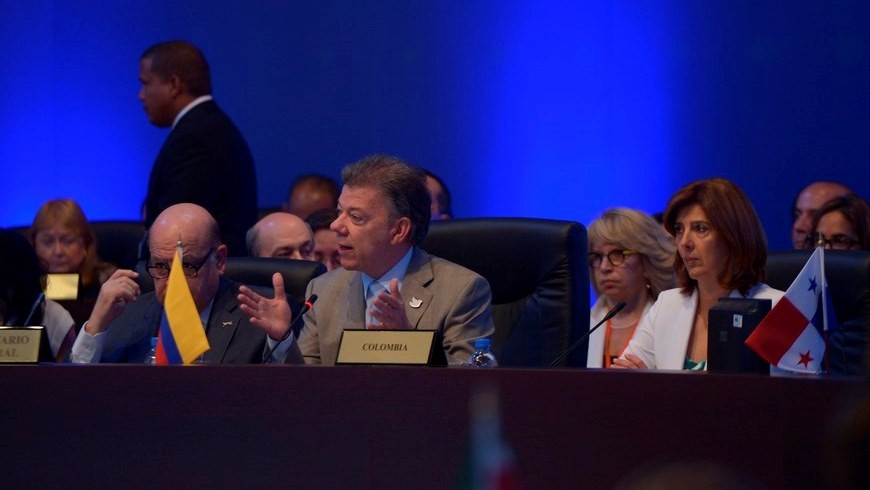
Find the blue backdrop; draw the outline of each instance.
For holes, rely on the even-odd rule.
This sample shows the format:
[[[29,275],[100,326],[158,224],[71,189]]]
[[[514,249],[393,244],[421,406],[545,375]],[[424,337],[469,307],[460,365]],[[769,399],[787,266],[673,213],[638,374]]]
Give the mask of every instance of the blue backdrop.
[[[458,216],[527,216],[592,221],[605,207],[628,206],[659,212],[675,188],[699,178],[724,175],[742,186],[756,205],[773,248],[788,248],[789,210],[795,192],[809,181],[824,178],[845,181],[867,197],[870,147],[870,6],[860,1],[623,0],[617,1],[319,1],[154,0],[150,1],[0,0],[0,95],[0,163],[3,169],[0,226],[27,224],[44,200],[68,195],[80,201],[91,219],[138,218],[151,164],[167,132],[150,126],[137,99],[138,56],[152,42],[174,38],[190,39],[204,50],[212,67],[216,99],[246,135],[257,162],[261,206],[276,205],[285,198],[288,183],[298,174],[315,171],[337,177],[343,165],[373,152],[394,153],[441,174],[453,191]]]

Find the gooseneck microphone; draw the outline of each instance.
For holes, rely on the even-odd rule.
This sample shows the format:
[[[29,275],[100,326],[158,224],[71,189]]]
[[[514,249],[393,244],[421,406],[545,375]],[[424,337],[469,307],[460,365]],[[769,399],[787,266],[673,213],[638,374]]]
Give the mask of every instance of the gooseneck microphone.
[[[306,312],[311,309],[314,303],[317,299],[317,294],[312,294],[303,304],[298,314],[291,322],[290,326],[287,331],[278,342],[279,343],[287,340],[301,320]],[[267,344],[264,350],[263,359],[263,363],[268,363],[273,351]]]
[[[297,316],[293,320],[288,330],[280,340],[282,342],[287,339],[299,324],[305,313],[311,309],[318,298],[317,294],[312,294],[303,304]]]
[[[554,367],[562,362],[580,345],[589,338],[589,337],[594,331],[621,311],[626,306],[626,302],[619,302],[614,307],[609,310],[602,320],[601,320],[587,332],[576,341],[566,350],[551,362],[548,367]]]
[[[34,315],[38,308],[42,303],[45,298],[45,292],[40,292],[33,304],[27,317],[24,322],[22,326],[30,326],[30,323]]]

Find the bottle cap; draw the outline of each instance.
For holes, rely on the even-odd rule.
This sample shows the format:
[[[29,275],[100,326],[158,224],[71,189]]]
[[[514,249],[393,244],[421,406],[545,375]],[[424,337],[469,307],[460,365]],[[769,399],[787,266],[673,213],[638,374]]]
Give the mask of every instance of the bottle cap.
[[[151,347],[154,348],[157,346],[158,342],[158,337],[152,337],[151,340]]]
[[[491,344],[491,340],[488,338],[480,338],[475,340],[474,346],[476,350],[482,350],[486,349],[486,350],[490,349]]]

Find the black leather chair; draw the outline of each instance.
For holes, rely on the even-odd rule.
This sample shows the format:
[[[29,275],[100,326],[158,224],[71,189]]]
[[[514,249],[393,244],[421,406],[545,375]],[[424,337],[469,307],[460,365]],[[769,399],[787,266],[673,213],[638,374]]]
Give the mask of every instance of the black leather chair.
[[[441,221],[432,222],[428,236],[422,245],[423,250],[473,270],[487,279],[492,289],[495,330],[493,348],[501,366],[547,366],[589,328],[589,286],[586,259],[586,230],[579,222],[517,218],[485,218]],[[586,367],[586,349],[580,347],[561,365]]]
[[[139,258],[139,247],[144,235],[145,230],[142,221],[136,221],[113,220],[114,221],[92,221],[91,225],[96,238],[98,256],[103,260],[114,264],[123,269],[133,269]]]
[[[319,262],[302,260],[250,257],[228,257],[224,277],[243,284],[272,288],[272,277],[275,272],[280,272],[284,278],[285,292],[298,302],[304,301],[306,288],[310,280],[326,272],[325,266]],[[136,266],[136,271],[140,273],[139,284],[143,292],[154,290],[153,281],[147,273],[144,261],[140,261]]]
[[[829,285],[829,290],[839,328],[829,334],[829,357],[832,374],[867,374],[867,339],[870,332],[870,251],[851,251],[825,250],[825,272]],[[770,286],[786,291],[811,256],[812,251],[778,251],[769,253],[767,264],[767,282]]]
[[[325,266],[319,262],[303,260],[250,257],[228,257],[225,277],[240,283],[272,288],[272,277],[275,272],[280,272],[284,278],[285,292],[300,302],[304,301],[307,285],[312,279],[326,272]]]

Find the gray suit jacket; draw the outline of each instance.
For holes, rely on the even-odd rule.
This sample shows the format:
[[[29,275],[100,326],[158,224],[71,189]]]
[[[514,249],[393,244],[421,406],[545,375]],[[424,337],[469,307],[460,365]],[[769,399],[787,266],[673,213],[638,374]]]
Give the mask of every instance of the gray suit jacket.
[[[262,363],[267,336],[258,328],[250,324],[249,319],[241,312],[237,299],[239,284],[222,277],[215,297],[206,330],[210,348],[203,358],[206,363],[225,364],[249,364]],[[125,309],[121,316],[111,323],[106,333],[106,337],[100,362],[119,363],[142,363],[150,347],[150,339],[156,335],[161,321],[163,308],[157,301],[154,292],[143,295]],[[259,290],[262,295],[267,293],[263,290]]]
[[[422,330],[439,330],[442,336],[444,349],[449,363],[466,362],[473,351],[474,339],[491,336],[494,331],[491,309],[491,292],[488,282],[481,276],[459,265],[430,255],[421,249],[415,248],[400,291],[405,303],[405,309],[412,328]],[[333,365],[336,359],[341,334],[344,329],[365,329],[365,303],[360,272],[336,269],[312,280],[308,287],[306,298],[313,293],[318,295],[318,301],[306,315],[304,326],[297,341],[306,363]],[[408,304],[414,298],[422,301],[421,305],[415,309]]]

